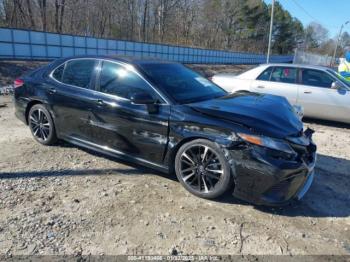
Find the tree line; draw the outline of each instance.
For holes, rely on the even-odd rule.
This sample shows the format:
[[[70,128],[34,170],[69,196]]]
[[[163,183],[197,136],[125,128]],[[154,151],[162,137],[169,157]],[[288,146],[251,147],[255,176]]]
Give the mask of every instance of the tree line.
[[[127,40],[185,45],[205,48],[252,52],[263,53],[267,51],[270,18],[271,6],[260,0],[0,0],[0,26],[12,27],[89,36],[122,39]],[[277,2],[275,6],[272,53],[277,54],[291,54],[296,47],[331,54],[331,49],[334,45],[334,40],[328,38],[328,31],[319,24],[314,23],[305,28],[299,20],[294,17]],[[323,30],[321,35],[319,29]]]

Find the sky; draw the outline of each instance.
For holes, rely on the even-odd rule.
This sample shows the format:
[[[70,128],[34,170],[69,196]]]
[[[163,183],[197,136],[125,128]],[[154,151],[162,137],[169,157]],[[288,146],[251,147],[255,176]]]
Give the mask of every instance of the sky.
[[[311,22],[315,21],[319,23],[329,30],[329,37],[333,38],[337,36],[339,32],[341,25],[346,22],[350,20],[350,0],[276,0],[287,10],[291,13],[291,15],[297,18],[302,22],[304,26],[308,25]],[[350,32],[350,23],[345,26],[343,30]],[[264,0],[269,5],[273,0]]]

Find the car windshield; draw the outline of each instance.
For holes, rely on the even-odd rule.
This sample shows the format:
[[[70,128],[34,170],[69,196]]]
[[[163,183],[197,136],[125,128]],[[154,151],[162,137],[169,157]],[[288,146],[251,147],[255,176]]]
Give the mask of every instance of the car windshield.
[[[350,89],[350,82],[343,77],[333,70],[331,69],[327,69],[327,71],[335,77],[341,82],[349,89]]]
[[[228,93],[210,81],[184,66],[180,64],[164,63],[146,63],[140,65],[143,70],[153,83],[160,88],[177,102],[181,104],[202,101],[224,96]]]

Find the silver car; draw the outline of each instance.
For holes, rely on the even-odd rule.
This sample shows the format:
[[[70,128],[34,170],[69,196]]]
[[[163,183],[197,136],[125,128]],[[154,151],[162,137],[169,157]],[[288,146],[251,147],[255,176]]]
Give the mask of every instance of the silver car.
[[[327,67],[303,65],[291,64],[264,64],[238,75],[220,74],[213,76],[212,81],[228,91],[233,92],[244,90],[255,92],[272,94],[286,97],[292,105],[301,106],[304,110],[304,116],[309,117],[350,123],[350,83],[340,76],[333,70]]]

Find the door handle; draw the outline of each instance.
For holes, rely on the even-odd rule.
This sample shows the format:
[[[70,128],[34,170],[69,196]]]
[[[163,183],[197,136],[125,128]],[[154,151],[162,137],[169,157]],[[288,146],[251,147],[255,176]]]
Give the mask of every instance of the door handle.
[[[261,89],[266,87],[264,86],[259,85],[258,87],[257,85],[257,88],[261,88]]]
[[[105,104],[103,100],[102,99],[98,99],[97,98],[96,103],[101,106]]]
[[[305,94],[311,94],[313,92],[311,91],[304,91]]]
[[[50,94],[54,94],[58,91],[54,88],[50,88],[49,91]]]

